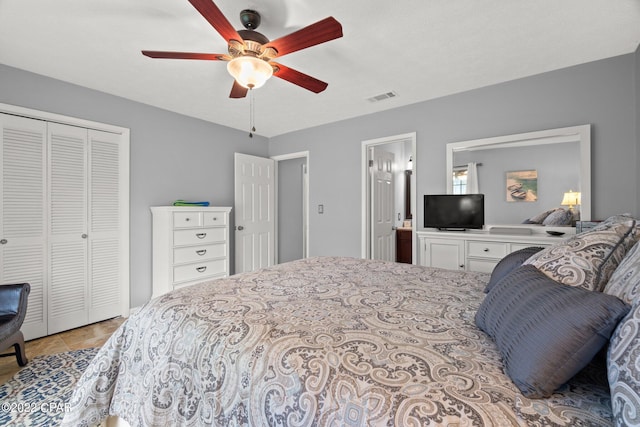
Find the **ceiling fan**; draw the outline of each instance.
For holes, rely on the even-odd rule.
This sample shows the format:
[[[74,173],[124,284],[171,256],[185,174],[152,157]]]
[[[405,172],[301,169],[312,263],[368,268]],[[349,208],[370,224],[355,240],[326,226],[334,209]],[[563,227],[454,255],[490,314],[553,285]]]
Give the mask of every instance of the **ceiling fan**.
[[[262,86],[272,75],[316,93],[324,91],[328,84],[315,78],[271,60],[293,52],[342,37],[342,25],[332,17],[329,17],[289,34],[272,41],[256,30],[260,23],[260,14],[253,10],[243,10],[240,14],[241,21],[245,29],[236,31],[217,6],[210,0],[188,0],[228,43],[228,54],[158,51],[142,50],[143,55],[153,58],[208,60],[215,61],[228,61],[227,69],[234,78],[233,86],[230,94],[230,98],[244,98],[247,94],[248,90]]]

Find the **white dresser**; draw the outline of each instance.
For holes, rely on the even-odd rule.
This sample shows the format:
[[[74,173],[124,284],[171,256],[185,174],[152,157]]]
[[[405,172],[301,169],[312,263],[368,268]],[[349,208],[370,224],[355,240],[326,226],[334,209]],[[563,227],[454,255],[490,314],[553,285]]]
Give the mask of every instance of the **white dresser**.
[[[230,207],[188,207],[162,206],[151,208],[153,219],[153,298],[175,289],[215,278],[229,276],[229,219]]]
[[[523,248],[533,246],[548,247],[574,234],[574,229],[569,230],[565,236],[551,236],[545,233],[538,233],[529,235],[507,234],[494,234],[484,231],[450,232],[446,231],[417,231],[419,253],[419,265],[459,270],[485,272],[490,273],[498,262],[507,254]]]

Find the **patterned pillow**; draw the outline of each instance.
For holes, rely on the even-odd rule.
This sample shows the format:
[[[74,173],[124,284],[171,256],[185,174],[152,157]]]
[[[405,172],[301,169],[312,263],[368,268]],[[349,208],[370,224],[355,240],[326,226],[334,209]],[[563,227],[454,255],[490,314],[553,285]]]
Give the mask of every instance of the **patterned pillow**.
[[[633,306],[632,310],[626,318],[618,325],[611,339],[608,354],[608,376],[611,392],[613,415],[617,426],[640,425],[640,367],[637,362],[640,358],[640,243],[636,243],[622,261],[611,277],[603,292],[617,297]]]
[[[616,297],[597,292],[591,292],[580,288],[562,285],[550,279],[530,264],[513,270],[489,292],[477,311],[475,319],[477,326],[493,338],[502,356],[506,373],[525,396],[532,398],[547,397],[587,365],[606,343],[621,318],[628,313],[630,307]]]
[[[620,323],[611,337],[607,357],[608,377],[611,393],[612,412],[616,426],[640,426],[640,366],[638,362],[640,358],[640,304],[635,304],[630,312]]]
[[[540,213],[524,221],[523,223],[532,224],[542,224],[543,221],[552,213],[557,210],[563,208],[555,208]]]
[[[571,211],[560,208],[549,214],[542,222],[543,225],[548,226],[563,226],[571,224],[573,217],[573,212]]]
[[[623,258],[640,236],[634,219],[626,216],[619,216],[608,219],[589,231],[574,236],[539,252],[523,263],[533,265],[553,280],[567,285],[576,286],[595,291],[601,291]]]
[[[640,243],[636,243],[627,254],[613,273],[609,281],[606,285],[603,292],[617,297],[630,304],[640,300]]]

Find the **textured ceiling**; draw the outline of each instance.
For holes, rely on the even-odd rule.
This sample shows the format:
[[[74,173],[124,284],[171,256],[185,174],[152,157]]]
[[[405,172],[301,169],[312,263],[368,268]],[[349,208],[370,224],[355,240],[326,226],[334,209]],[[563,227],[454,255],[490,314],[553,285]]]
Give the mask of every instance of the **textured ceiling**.
[[[268,137],[502,82],[595,60],[633,52],[640,42],[640,0],[348,0],[305,1],[301,0],[215,0],[217,5],[236,28],[241,29],[239,11],[250,7],[262,14],[261,32],[272,40],[332,15],[342,24],[345,37],[279,58],[278,62],[329,83],[327,90],[317,95],[275,77],[254,92],[257,133]],[[238,129],[249,130],[249,99],[228,99],[232,83],[224,62],[153,59],[141,55],[142,49],[226,53],[227,44],[187,0],[0,0],[0,63]],[[392,90],[398,96],[374,104],[366,99]]]

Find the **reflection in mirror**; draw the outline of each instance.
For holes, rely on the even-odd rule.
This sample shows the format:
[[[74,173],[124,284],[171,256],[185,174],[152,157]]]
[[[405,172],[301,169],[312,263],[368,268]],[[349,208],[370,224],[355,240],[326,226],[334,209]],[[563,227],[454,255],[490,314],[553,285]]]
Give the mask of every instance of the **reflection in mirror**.
[[[485,194],[485,216],[487,225],[521,224],[527,220],[549,210],[569,207],[561,205],[565,192],[579,192],[581,197],[580,204],[571,207],[575,219],[591,220],[590,169],[590,125],[578,126],[451,143],[447,144],[447,192],[457,194],[478,192]]]

